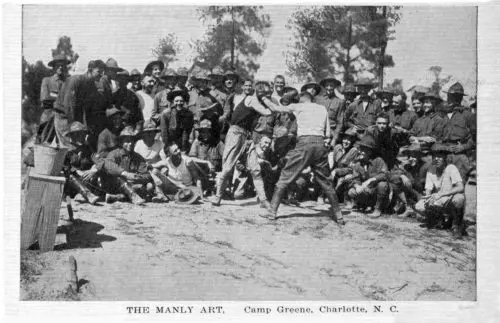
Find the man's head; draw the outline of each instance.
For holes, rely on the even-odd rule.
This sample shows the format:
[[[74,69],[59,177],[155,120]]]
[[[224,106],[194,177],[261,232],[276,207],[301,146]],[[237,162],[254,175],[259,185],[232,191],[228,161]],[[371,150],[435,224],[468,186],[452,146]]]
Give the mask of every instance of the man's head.
[[[257,97],[261,97],[268,96],[272,93],[271,87],[269,83],[265,81],[258,81],[255,85],[255,93]]]
[[[371,159],[374,155],[375,143],[374,137],[368,135],[363,137],[359,143],[358,148],[359,153],[358,158],[358,160],[367,161]]]
[[[413,109],[416,113],[419,113],[423,108],[423,101],[422,103],[423,94],[419,92],[414,92],[411,98],[412,102],[411,102]]]
[[[442,101],[442,100],[439,95],[436,91],[429,91],[422,97],[423,103],[423,111],[426,113],[432,112],[436,111],[437,107]]]
[[[213,135],[212,128],[212,124],[210,120],[205,119],[200,122],[200,124],[198,130],[198,138],[201,142],[206,143],[213,139]]]
[[[341,82],[336,79],[333,77],[329,77],[320,81],[320,85],[324,87],[325,88],[325,92],[328,97],[331,98],[335,96],[335,89],[340,86],[341,86]]]
[[[274,79],[274,87],[275,91],[279,94],[283,94],[284,86],[285,88],[285,77],[282,75],[276,75]]]
[[[433,165],[435,165],[437,169],[441,170],[445,168],[447,164],[447,155],[448,153],[444,147],[440,144],[435,144],[431,147],[432,161]]]
[[[224,79],[223,77],[224,85],[228,90],[233,91],[234,91],[235,87],[239,80],[239,76],[237,75],[235,71],[231,70],[224,72]]]
[[[162,70],[160,64],[153,64],[151,69],[151,73],[155,78],[159,78],[161,74]]]
[[[107,110],[106,113],[110,129],[114,131],[115,132],[121,129],[123,121],[122,114],[121,110],[117,109],[116,107],[112,107],[112,108]]]
[[[177,74],[173,69],[167,68],[162,71],[161,76],[160,76],[164,83],[167,87],[172,89],[175,85],[177,82]]]
[[[144,124],[143,129],[140,134],[140,138],[142,139],[144,143],[147,147],[151,147],[154,144],[156,135],[160,130],[152,120],[148,120],[144,122]]]
[[[460,106],[462,103],[463,98],[465,95],[463,86],[458,82],[456,82],[450,87],[448,91],[444,92],[447,93],[447,100],[448,106],[452,107],[452,108],[456,106]]]
[[[242,88],[245,95],[252,95],[254,93],[253,82],[250,80],[248,79],[244,81]]]
[[[380,132],[384,132],[388,130],[389,128],[389,118],[387,114],[383,113],[377,116],[376,123],[377,128]]]
[[[351,148],[356,140],[357,137],[357,133],[354,131],[350,129],[349,129],[345,131],[345,132],[342,136],[342,145],[345,150],[347,150]]]
[[[356,84],[356,88],[360,95],[362,99],[366,100],[370,99],[369,97],[369,93],[373,86],[372,82],[371,82],[366,78],[360,78]]]
[[[266,153],[267,152],[268,152],[271,147],[272,140],[270,136],[265,135],[263,136],[262,136],[259,142],[259,146],[262,152]]]
[[[177,144],[175,143],[171,143],[168,147],[168,155],[174,159],[180,158],[181,156],[181,151]]]
[[[395,93],[392,98],[392,107],[397,111],[402,111],[406,109],[406,101],[407,97],[405,93],[403,91],[399,91]]]
[[[55,71],[56,75],[60,76],[61,77],[66,76],[68,68],[68,66],[71,62],[63,55],[57,55],[53,57],[53,60],[48,63],[48,66],[53,68],[52,69]]]
[[[141,82],[143,90],[147,93],[151,93],[156,83],[156,80],[152,75],[144,74]]]
[[[131,126],[127,126],[121,131],[119,136],[121,143],[122,148],[128,153],[130,153],[134,151],[135,143],[137,138],[134,130]]]
[[[312,102],[313,98],[313,96],[309,91],[305,91],[300,93],[299,102],[302,103],[308,103]]]
[[[344,85],[343,94],[347,103],[349,103],[353,102],[356,97],[359,93],[356,90],[355,86],[352,84],[347,84],[345,86]]]
[[[106,69],[106,67],[105,63],[101,60],[97,60],[93,61],[90,61],[88,65],[88,71],[89,77],[95,81],[99,81],[103,75]]]
[[[175,107],[179,109],[184,107],[185,103],[183,96],[179,95],[178,95],[174,97],[173,103]]]

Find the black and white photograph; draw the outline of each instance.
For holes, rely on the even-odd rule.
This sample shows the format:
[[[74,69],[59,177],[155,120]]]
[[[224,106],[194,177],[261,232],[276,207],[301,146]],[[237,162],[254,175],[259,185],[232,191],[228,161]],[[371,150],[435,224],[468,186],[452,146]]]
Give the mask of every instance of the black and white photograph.
[[[145,5],[23,5],[22,10],[22,85],[20,259],[20,301],[339,301],[476,301],[477,137],[477,7],[401,6],[265,6],[155,6]],[[326,306],[315,311],[336,311]]]
[[[329,321],[385,318],[403,322],[477,320],[500,313],[500,280],[493,278],[498,266],[498,173],[494,171],[499,148],[495,127],[500,118],[492,112],[499,85],[488,76],[499,69],[498,59],[485,60],[500,48],[496,40],[498,27],[485,27],[500,9],[470,3],[461,5],[388,3],[377,4],[293,3],[288,4],[132,3],[47,4],[41,3],[3,5],[4,127],[4,256],[7,312],[15,317],[42,314],[118,315],[131,321],[141,318],[192,321],[234,320],[255,321],[264,319]]]

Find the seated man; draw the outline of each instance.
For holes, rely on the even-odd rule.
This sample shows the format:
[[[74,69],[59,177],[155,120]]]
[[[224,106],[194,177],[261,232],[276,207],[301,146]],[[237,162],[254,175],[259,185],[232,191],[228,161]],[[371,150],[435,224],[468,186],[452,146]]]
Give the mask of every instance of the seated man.
[[[348,194],[346,190],[352,180],[353,172],[352,164],[356,161],[358,154],[358,149],[354,145],[357,139],[357,134],[353,129],[349,129],[342,135],[342,139],[340,144],[335,145],[333,151],[329,153],[328,160],[331,172],[331,177],[335,184],[335,189],[340,201],[344,200],[344,195]]]
[[[104,160],[102,167],[103,171],[106,175],[102,181],[107,192],[114,193],[122,193],[117,195],[109,194],[106,195],[106,202],[122,201],[128,198],[133,204],[140,205],[145,203],[146,199],[153,195],[154,189],[153,180],[149,174],[147,162],[138,154],[134,150],[136,139],[135,131],[132,127],[128,126],[121,131],[119,137],[120,147],[110,152]]]
[[[123,118],[122,120],[123,112],[114,106],[113,108],[106,110],[107,121],[108,123],[106,128],[98,135],[97,152],[100,158],[105,158],[108,154],[110,152],[118,147],[118,138],[123,126]]]
[[[182,154],[179,147],[176,143],[172,143],[167,147],[166,147],[161,155],[161,160],[156,163],[151,165],[153,168],[160,171],[155,173],[161,179],[163,192],[168,195],[174,195],[181,189],[196,186],[196,189],[201,196],[202,190],[203,192],[201,177],[197,168],[193,160],[189,157]]]
[[[375,157],[374,151],[376,150],[375,141],[371,136],[365,135],[361,140],[359,144],[359,153],[358,160],[353,167],[353,181],[348,190],[348,195],[353,201],[356,206],[363,209],[370,208],[375,205],[373,212],[369,216],[373,218],[380,217],[387,203],[389,192],[389,187],[387,181],[387,175],[388,169],[386,164],[381,157]]]
[[[64,172],[67,178],[66,187],[65,185],[64,194],[73,198],[79,193],[91,204],[97,203],[99,197],[95,195],[96,191],[95,180],[96,179],[94,175],[98,172],[92,158],[93,150],[88,140],[89,135],[89,131],[87,127],[78,121],[74,121],[70,126],[69,132],[66,135],[70,140],[72,147],[67,154],[64,165]],[[94,193],[88,188],[93,187]]]
[[[201,121],[198,130],[198,137],[194,141],[189,151],[189,155],[194,161],[198,163],[207,167],[208,169],[203,170],[208,174],[209,171],[216,172],[221,171],[222,165],[222,156],[224,148],[224,143],[216,139],[213,135],[211,121],[206,119]]]
[[[446,218],[451,219],[452,223],[453,238],[459,239],[462,237],[464,229],[463,225],[464,207],[465,203],[464,186],[461,175],[455,165],[447,163],[447,148],[440,144],[434,144],[431,148],[433,160],[433,166],[428,170],[425,185],[425,196],[415,205],[416,211],[420,213],[426,217],[429,228],[436,222],[438,223],[437,227],[446,227],[448,222]]]
[[[160,128],[155,125],[154,121],[148,119],[144,124],[143,130],[138,135],[139,140],[137,142],[135,146],[134,151],[143,157],[150,169],[150,173],[155,183],[155,195],[152,200],[154,202],[167,202],[168,198],[164,194],[161,189],[162,182],[154,170],[151,166],[161,160],[160,153],[163,151],[164,145],[162,141],[155,139],[157,134],[160,132]]]

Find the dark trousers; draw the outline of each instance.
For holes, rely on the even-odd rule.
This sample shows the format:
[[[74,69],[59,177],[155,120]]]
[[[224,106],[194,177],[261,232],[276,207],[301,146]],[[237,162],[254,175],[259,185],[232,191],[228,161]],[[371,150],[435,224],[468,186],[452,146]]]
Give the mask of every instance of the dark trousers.
[[[329,169],[327,157],[328,155],[328,149],[324,145],[323,137],[317,136],[300,136],[294,149],[288,152],[286,156],[287,161],[275,186],[280,189],[285,189],[297,179],[303,170],[309,166],[311,167],[312,172],[314,172],[316,181],[325,193],[335,194],[332,182],[329,176]]]

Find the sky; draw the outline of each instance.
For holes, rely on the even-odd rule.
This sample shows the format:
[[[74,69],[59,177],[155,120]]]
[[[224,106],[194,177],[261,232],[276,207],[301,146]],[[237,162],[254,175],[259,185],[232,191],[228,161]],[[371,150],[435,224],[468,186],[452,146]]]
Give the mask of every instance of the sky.
[[[202,38],[205,28],[197,16],[194,6],[57,6],[25,5],[23,12],[23,54],[29,63],[41,60],[46,64],[51,58],[51,49],[56,47],[58,38],[63,35],[71,37],[73,48],[79,55],[75,73],[83,72],[89,60],[99,58],[105,61],[110,57],[115,58],[120,66],[130,71],[134,68],[142,71],[146,64],[154,58],[150,51],[158,44],[159,39],[169,33],[175,33],[182,47],[181,59],[173,64],[174,68],[181,66],[189,67],[189,62],[193,55],[190,49],[189,42]],[[405,89],[417,84],[426,85],[432,82],[432,75],[428,70],[429,66],[438,65],[443,68],[442,75],[453,75],[453,80],[461,81],[468,92],[474,94],[476,90],[476,8],[455,6],[440,7],[436,6],[423,6],[415,7],[407,6],[402,8],[402,17],[400,22],[395,28],[395,40],[388,42],[387,53],[392,55],[396,66],[386,69],[385,80],[389,82],[396,78],[402,79]],[[258,61],[261,66],[256,75],[256,79],[271,80],[275,74],[284,74],[286,70],[284,55],[288,45],[293,39],[293,32],[285,27],[290,15],[296,8],[295,6],[275,6],[264,6],[264,11],[269,14],[273,25],[270,31],[266,49]]]

